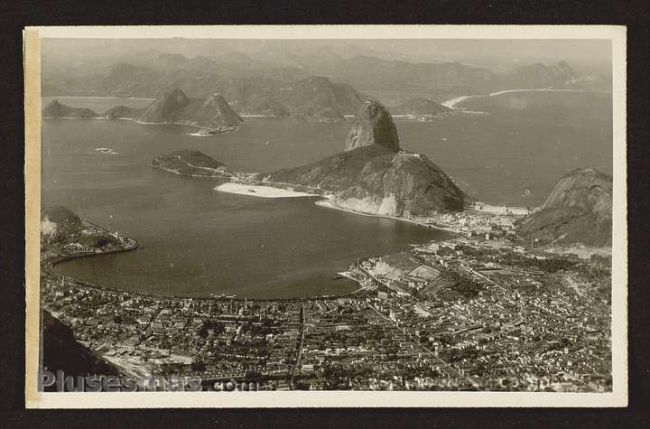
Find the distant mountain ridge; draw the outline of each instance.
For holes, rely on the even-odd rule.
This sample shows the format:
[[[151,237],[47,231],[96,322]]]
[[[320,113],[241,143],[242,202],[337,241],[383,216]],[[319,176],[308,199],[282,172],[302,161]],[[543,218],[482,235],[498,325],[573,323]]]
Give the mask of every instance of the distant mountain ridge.
[[[43,96],[72,95],[112,95],[157,98],[174,87],[180,88],[190,97],[202,97],[215,92],[223,94],[239,112],[247,114],[273,114],[281,117],[291,115],[309,117],[313,115],[315,120],[327,120],[355,112],[358,107],[354,88],[364,92],[395,90],[426,95],[440,102],[453,96],[486,93],[507,89],[529,89],[581,85],[581,79],[565,61],[553,65],[533,64],[520,66],[509,71],[496,73],[488,68],[456,62],[420,63],[380,58],[367,55],[342,56],[327,48],[322,48],[315,53],[307,54],[274,51],[260,52],[254,57],[234,52],[211,56],[188,57],[151,50],[115,57],[112,64],[108,58],[100,61],[50,65],[46,60],[43,66]],[[319,87],[313,98],[305,89]]]
[[[269,99],[287,106],[292,116],[308,118],[308,119],[329,121],[343,119],[343,115],[352,113],[360,106],[362,99],[359,93],[349,85],[333,83],[326,77],[316,76],[311,76],[283,86],[269,95]]]
[[[373,88],[393,89],[398,88],[428,88],[433,91],[446,92],[452,92],[456,91],[473,93],[496,85],[497,76],[487,68],[466,65],[456,62],[434,63],[412,63],[404,61],[387,60],[365,55],[358,55],[351,58],[341,58],[328,62],[318,61],[310,57],[306,58],[303,64],[309,72],[318,72],[331,77],[348,82],[356,87],[364,89]]]
[[[504,78],[513,88],[527,89],[532,88],[541,88],[563,86],[569,85],[575,82],[578,76],[566,61],[562,61],[553,65],[546,65],[538,63],[530,65],[520,66],[506,74]]]

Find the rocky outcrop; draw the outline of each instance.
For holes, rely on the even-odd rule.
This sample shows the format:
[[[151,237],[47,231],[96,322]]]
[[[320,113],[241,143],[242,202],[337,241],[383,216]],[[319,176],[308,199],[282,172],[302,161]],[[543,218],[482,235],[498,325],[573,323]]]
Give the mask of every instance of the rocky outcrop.
[[[42,117],[45,119],[93,119],[98,117],[99,115],[91,109],[66,106],[55,99],[50,102],[42,111]]]
[[[587,168],[573,171],[559,180],[553,190],[540,210],[527,217],[517,229],[521,236],[527,239],[534,239],[541,243],[554,243],[565,244],[580,243],[593,246],[611,246],[612,234],[612,177],[591,168]]]
[[[171,123],[177,121],[184,109],[189,103],[189,99],[182,90],[177,88],[165,93],[148,107],[146,109],[140,119],[141,122],[150,123]]]
[[[280,170],[269,174],[263,174],[258,178],[271,182],[291,183],[320,189],[335,194],[335,204],[341,207],[365,213],[393,216],[423,215],[435,212],[460,211],[464,206],[464,194],[444,172],[423,155],[403,151],[395,152],[381,145],[373,144],[336,154],[310,165]]]
[[[236,129],[243,120],[231,107],[221,94],[216,93],[204,99],[187,97],[181,89],[175,89],[166,93],[160,98],[153,102],[144,112],[140,118],[140,122],[147,123],[170,123],[191,125],[206,129],[223,131]]]
[[[376,101],[372,100],[366,100],[357,113],[355,121],[347,138],[345,146],[346,151],[370,145],[379,145],[391,151],[395,152],[399,151],[399,140],[396,127],[389,112],[383,105]]]
[[[231,107],[221,94],[216,93],[205,99],[190,99],[190,101],[180,114],[176,122],[187,123],[211,129],[237,128],[243,120]]]

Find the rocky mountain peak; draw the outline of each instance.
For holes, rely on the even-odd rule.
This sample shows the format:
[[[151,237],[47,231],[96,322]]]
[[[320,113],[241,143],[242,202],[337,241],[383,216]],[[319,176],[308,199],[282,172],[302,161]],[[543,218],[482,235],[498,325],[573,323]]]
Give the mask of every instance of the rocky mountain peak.
[[[566,207],[579,209],[585,212],[595,212],[605,210],[611,211],[612,193],[612,179],[611,177],[592,168],[576,169],[559,180],[551,193],[543,205],[543,209]]]
[[[349,151],[357,148],[374,144],[380,145],[390,150],[395,152],[399,151],[399,139],[396,127],[390,114],[386,108],[380,103],[374,100],[366,100],[356,114],[356,118],[351,130],[346,141],[345,150]]]
[[[165,103],[169,103],[178,106],[183,106],[188,103],[189,99],[185,93],[179,88],[174,89],[167,92],[163,95],[162,100]]]
[[[550,243],[568,244],[579,243],[591,246],[611,246],[612,228],[612,177],[591,168],[574,170],[560,179],[556,184],[551,193],[540,210],[527,217],[519,226],[519,232],[523,238],[528,239],[533,238],[541,244]]]

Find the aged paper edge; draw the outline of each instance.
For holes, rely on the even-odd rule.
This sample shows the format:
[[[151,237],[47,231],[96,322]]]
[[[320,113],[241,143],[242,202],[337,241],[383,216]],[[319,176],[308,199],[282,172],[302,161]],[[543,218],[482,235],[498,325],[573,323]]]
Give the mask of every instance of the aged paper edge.
[[[281,408],[307,407],[539,407],[624,407],[628,405],[627,334],[627,222],[626,143],[626,28],[622,26],[531,26],[366,25],[344,25],[318,26],[180,26],[28,27],[24,31],[25,96],[25,125],[26,283],[26,343],[25,404],[27,408]],[[613,391],[608,393],[482,392],[379,392],[365,391],[343,392],[230,392],[216,396],[214,392],[96,393],[45,393],[37,391],[40,341],[39,292],[40,262],[41,120],[40,79],[40,38],[167,38],[171,37],[253,39],[267,38],[278,39],[407,39],[414,38],[469,39],[597,39],[610,40],[612,45],[613,99],[613,174],[614,180],[612,265],[612,363]]]
[[[25,371],[25,400],[27,409],[39,405],[41,395],[37,390],[37,377],[39,368],[40,352],[40,234],[41,176],[41,132],[40,65],[41,57],[39,33],[37,29],[26,29],[23,34],[24,43],[25,113],[25,163],[24,167],[25,179],[25,269],[26,311],[25,350],[26,354]]]

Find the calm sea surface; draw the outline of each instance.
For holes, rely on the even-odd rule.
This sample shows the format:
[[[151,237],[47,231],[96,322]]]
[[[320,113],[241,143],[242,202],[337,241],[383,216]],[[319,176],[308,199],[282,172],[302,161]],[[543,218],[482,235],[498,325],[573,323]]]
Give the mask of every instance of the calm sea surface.
[[[192,129],[174,126],[147,126],[128,121],[103,121],[47,120],[43,126],[43,205],[65,205],[85,219],[137,238],[142,248],[132,252],[75,260],[57,266],[63,273],[101,285],[148,292],[189,295],[230,294],[252,297],[283,297],[343,293],[354,289],[353,282],[333,279],[336,272],[345,269],[358,258],[404,249],[411,243],[444,238],[444,233],[392,220],[352,215],[315,206],[312,199],[266,199],[213,192],[216,182],[209,179],[187,179],[150,168],[152,157],[179,149],[198,149],[235,169],[245,171],[265,171],[312,162],[342,150],[351,122],[331,124],[250,118],[237,133],[207,137],[190,136]],[[534,206],[542,202],[560,176],[577,167],[592,166],[611,174],[612,164],[611,98],[586,98],[579,110],[572,107],[579,102],[560,93],[552,101],[527,113],[525,108],[513,112],[496,109],[491,115],[461,115],[429,122],[397,121],[402,147],[425,154],[458,182],[470,194],[487,202]],[[69,98],[58,97],[64,104],[88,107],[100,112],[120,103],[140,108],[150,100]],[[565,99],[571,101],[571,115],[557,114]],[[99,147],[110,147],[119,154],[111,156],[94,151]],[[527,188],[531,195],[522,196]]]

